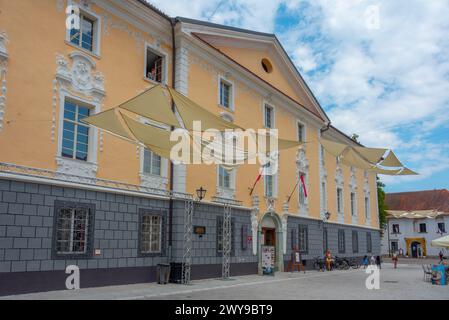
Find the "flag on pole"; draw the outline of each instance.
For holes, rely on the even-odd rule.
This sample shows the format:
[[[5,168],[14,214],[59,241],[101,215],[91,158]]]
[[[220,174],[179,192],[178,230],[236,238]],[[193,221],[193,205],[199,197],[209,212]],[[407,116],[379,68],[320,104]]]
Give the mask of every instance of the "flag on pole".
[[[251,196],[257,184],[261,179],[262,177],[263,168],[264,167],[260,168],[259,173],[257,177],[255,182],[254,183],[252,188],[250,192],[250,196]]]
[[[307,198],[308,196],[305,182],[304,177],[304,175],[301,175],[300,178],[304,192],[304,196]]]

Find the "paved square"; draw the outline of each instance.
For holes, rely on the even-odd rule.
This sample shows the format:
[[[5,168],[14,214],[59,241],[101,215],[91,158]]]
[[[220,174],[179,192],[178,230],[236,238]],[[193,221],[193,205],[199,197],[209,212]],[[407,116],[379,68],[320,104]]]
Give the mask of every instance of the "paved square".
[[[435,286],[423,281],[423,273],[420,264],[402,264],[395,270],[390,263],[384,264],[380,272],[380,290],[367,290],[365,284],[368,275],[364,269],[326,272],[309,271],[305,274],[301,273],[277,273],[275,277],[254,275],[234,278],[226,281],[215,279],[209,280],[193,281],[191,285],[187,286],[171,284],[166,285],[148,284],[143,284],[111,287],[84,289],[77,291],[63,291],[4,297],[2,299],[165,299],[172,300],[181,299],[216,300],[299,299],[385,299],[389,300],[404,299],[422,300],[427,299],[449,299],[449,286]]]

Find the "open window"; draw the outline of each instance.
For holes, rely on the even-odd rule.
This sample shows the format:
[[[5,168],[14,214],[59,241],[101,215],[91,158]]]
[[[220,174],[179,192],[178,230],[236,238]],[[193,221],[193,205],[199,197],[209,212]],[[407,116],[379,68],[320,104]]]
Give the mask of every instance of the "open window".
[[[165,80],[165,58],[163,55],[159,54],[150,48],[148,46],[146,49],[146,54],[145,77],[146,79],[160,83],[163,83]]]

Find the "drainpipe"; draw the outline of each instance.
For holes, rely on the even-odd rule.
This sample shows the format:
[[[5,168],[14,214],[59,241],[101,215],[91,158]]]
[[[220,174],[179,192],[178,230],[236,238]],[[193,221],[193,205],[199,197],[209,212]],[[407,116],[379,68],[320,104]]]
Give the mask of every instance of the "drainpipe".
[[[173,238],[173,218],[174,202],[172,196],[170,196],[169,203],[169,214],[168,221],[169,226],[168,235],[168,246],[169,248],[168,253],[168,257],[169,263],[173,262],[172,252]],[[176,18],[170,20],[172,32],[172,88],[175,88],[176,66],[176,48],[175,31],[175,27],[178,21]],[[174,171],[174,165],[172,161],[170,161],[170,176],[169,183],[170,193],[174,192],[174,179],[173,175]],[[175,113],[175,105],[172,99],[172,112]],[[171,130],[172,131],[175,129],[172,125]]]
[[[330,129],[331,123],[330,121],[329,121],[326,126],[320,129],[321,134],[322,134]]]

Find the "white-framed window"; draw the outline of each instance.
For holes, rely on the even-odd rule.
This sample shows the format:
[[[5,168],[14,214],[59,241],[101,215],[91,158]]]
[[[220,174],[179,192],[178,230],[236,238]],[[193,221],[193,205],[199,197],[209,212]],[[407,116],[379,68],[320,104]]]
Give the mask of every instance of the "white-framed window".
[[[89,10],[84,8],[80,8],[80,29],[67,29],[66,34],[66,39],[68,43],[81,49],[99,56],[100,54],[100,47],[101,25],[101,18],[97,15]]]
[[[356,216],[356,209],[357,211],[356,204],[356,194],[355,192],[351,192],[350,196],[351,210],[351,214],[353,217]]]
[[[305,124],[299,121],[297,121],[297,129],[298,141],[301,142],[306,142],[306,128]]]
[[[321,184],[321,191],[322,195],[321,202],[322,200],[321,206],[323,211],[326,211],[327,207],[327,188],[326,183],[324,180]]]
[[[276,198],[277,196],[277,173],[275,174],[265,174],[264,177],[264,193],[266,198]],[[270,173],[270,168],[272,164],[270,162],[266,167],[267,172]]]
[[[265,128],[275,129],[275,111],[273,106],[266,103],[264,103],[264,124]]]
[[[158,155],[153,152],[152,151],[145,148],[144,150],[143,161],[143,171],[142,169],[143,174],[146,174],[158,176],[162,176],[162,158]]]
[[[338,214],[343,214],[343,189],[341,188],[337,188],[337,210]]]
[[[307,202],[306,199],[304,188],[301,181],[300,181],[298,185],[298,193],[300,209],[305,207]],[[303,176],[304,177],[304,181],[307,185],[307,178],[306,174],[302,173],[300,173],[299,176]]]
[[[370,202],[369,193],[367,196],[366,194],[364,199],[365,211],[365,215],[366,219],[368,219],[369,221],[370,215]]]
[[[162,216],[149,213],[144,213],[141,215],[140,236],[140,254],[148,254],[161,253],[162,249]]]
[[[322,167],[325,167],[325,150],[323,146],[321,144],[320,146],[321,162]]]
[[[221,166],[218,166],[218,183],[219,187],[227,189],[232,189],[232,173]]]
[[[234,83],[231,81],[219,75],[218,80],[218,105],[221,107],[226,109],[230,111],[234,111]]]
[[[167,81],[167,55],[152,47],[154,46],[147,43],[145,46],[145,65],[144,78],[157,83],[161,83],[165,84]]]
[[[91,115],[93,107],[68,98],[67,97],[64,101],[62,136],[61,157],[84,161],[88,161],[89,157],[90,130],[91,130],[87,124],[81,122],[81,120]]]

